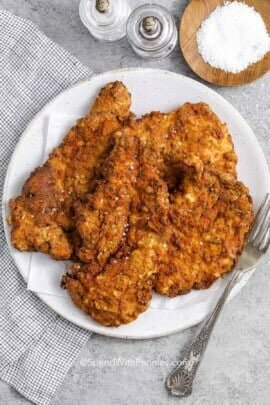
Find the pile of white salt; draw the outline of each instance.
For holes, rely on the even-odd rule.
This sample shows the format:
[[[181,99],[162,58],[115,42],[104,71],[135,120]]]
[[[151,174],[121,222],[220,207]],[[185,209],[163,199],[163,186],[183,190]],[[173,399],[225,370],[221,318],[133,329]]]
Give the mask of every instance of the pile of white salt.
[[[202,23],[198,31],[196,36],[199,52],[204,60],[212,66],[223,70],[227,72],[237,73],[245,69],[250,65],[262,59],[266,53],[270,51],[270,38],[263,20],[260,14],[253,8],[239,1],[225,2],[224,5],[217,7]]]

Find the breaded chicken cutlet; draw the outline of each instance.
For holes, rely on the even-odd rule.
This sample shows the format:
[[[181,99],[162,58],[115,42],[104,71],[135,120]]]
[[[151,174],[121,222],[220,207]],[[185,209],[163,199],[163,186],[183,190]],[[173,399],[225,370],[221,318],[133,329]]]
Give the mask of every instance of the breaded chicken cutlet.
[[[206,105],[202,104],[197,105],[185,104],[183,108],[169,114],[153,113],[127,125],[114,136],[119,139],[110,155],[103,171],[104,178],[94,193],[88,196],[88,202],[77,204],[75,219],[81,242],[75,254],[84,264],[78,264],[73,267],[73,274],[65,276],[65,284],[75,304],[103,325],[114,326],[132,321],[147,308],[151,297],[151,291],[153,284],[159,293],[171,296],[181,294],[194,287],[203,288],[212,283],[215,279],[231,269],[244,244],[244,240],[252,219],[251,202],[246,188],[236,180],[236,159],[231,139],[226,129]],[[198,203],[202,211],[206,208],[205,216],[210,216],[214,198],[225,200],[225,209],[219,213],[219,218],[234,220],[228,227],[224,226],[220,231],[223,238],[220,243],[228,243],[229,247],[218,256],[211,245],[205,245],[202,254],[209,261],[200,269],[200,265],[204,264],[201,257],[196,258],[197,267],[185,275],[186,285],[182,281],[183,265],[191,266],[196,246],[195,239],[200,244],[200,230],[197,223],[187,225],[182,236],[177,226],[177,218],[189,214],[190,206],[184,205],[182,211],[180,202],[182,194],[187,187],[194,187],[194,195],[186,195],[191,199],[197,197],[198,189],[203,188]],[[188,246],[189,238],[185,239],[185,235],[194,231],[194,239],[184,258],[180,246],[181,236]],[[240,201],[230,207],[231,216],[225,211],[229,206],[229,198],[233,199],[233,193],[236,189],[240,195]],[[216,186],[207,206],[207,192],[216,181]],[[136,154],[131,152],[132,138],[139,144]],[[212,225],[212,231],[217,233],[217,221],[214,225],[202,218],[206,227]],[[230,174],[219,177],[218,170],[228,171]],[[209,146],[216,144],[216,154]],[[132,188],[127,188],[127,184],[132,180]],[[242,231],[236,228],[242,223]],[[226,230],[231,230],[231,235],[226,234]],[[227,186],[229,193],[223,191]]]
[[[252,203],[246,187],[232,176],[221,174],[211,169],[206,169],[201,160],[193,154],[181,154],[181,158],[171,156],[170,161],[165,163],[178,175],[174,189],[170,190],[165,180],[160,177],[156,165],[149,164],[148,149],[142,146],[140,139],[137,153],[131,150],[136,138],[124,136],[118,142],[105,167],[105,179],[100,182],[95,193],[89,196],[88,202],[79,204],[76,211],[77,223],[82,245],[77,254],[86,264],[78,264],[73,266],[72,274],[65,276],[64,281],[74,303],[100,323],[106,326],[115,326],[133,321],[149,304],[153,285],[158,293],[172,297],[188,292],[193,288],[208,288],[214,280],[231,270],[244,245],[245,237],[253,220]]]
[[[253,220],[252,202],[247,187],[230,175],[218,172],[212,169],[207,170],[200,159],[193,155],[187,155],[173,162],[175,168],[178,167],[179,175],[179,182],[169,197],[170,201],[169,220],[171,232],[168,244],[167,255],[160,257],[159,270],[155,279],[155,289],[158,293],[172,297],[189,292],[192,289],[200,289],[207,288],[218,278],[222,276],[233,268],[238,256],[243,250],[245,239]]]
[[[12,226],[11,237],[13,245],[21,251],[37,251],[49,254],[55,259],[60,260],[68,259],[72,256],[74,248],[73,243],[73,232],[74,228],[73,213],[73,204],[79,199],[83,200],[86,194],[91,190],[93,179],[99,170],[104,153],[107,148],[111,134],[122,126],[126,120],[130,118],[131,97],[126,87],[120,81],[108,84],[102,89],[93,106],[89,115],[79,120],[66,136],[61,145],[53,150],[45,164],[34,171],[24,185],[20,196],[10,201],[11,214],[9,220]]]
[[[135,320],[141,312],[146,310],[151,299],[154,276],[158,269],[158,257],[165,254],[163,239],[155,230],[156,212],[166,212],[166,207],[168,203],[165,183],[160,180],[153,168],[145,164],[144,158],[139,139],[135,137],[129,137],[116,134],[115,145],[105,165],[103,172],[104,178],[98,183],[96,191],[90,196],[88,202],[79,204],[76,208],[77,226],[83,245],[76,254],[88,264],[73,264],[72,273],[64,276],[63,282],[75,304],[96,321],[106,326],[115,326]]]
[[[186,103],[177,109],[167,113],[153,112],[144,116],[134,124],[132,123],[127,130],[128,134],[135,132],[141,140],[143,145],[149,149],[149,160],[152,155],[154,163],[159,166],[162,174],[166,176],[166,180],[169,186],[174,177],[171,167],[166,164],[167,158],[173,153],[192,153],[199,157],[207,168],[212,168],[220,172],[230,174],[236,178],[236,170],[237,158],[229,131],[226,124],[221,123],[220,119],[215,114],[206,103]]]
[[[183,153],[192,153],[200,157],[206,167],[212,168],[220,172],[229,173],[233,176],[236,176],[236,166],[237,160],[231,138],[226,125],[221,123],[217,116],[212,112],[208,105],[201,103],[193,104],[187,103],[178,109],[167,114],[158,112],[153,112],[137,120],[131,120],[120,131],[119,136],[126,137],[135,137],[139,139],[141,150],[143,147],[143,165],[145,170],[149,167],[155,168],[156,174],[163,181],[167,184],[169,192],[171,192],[178,180],[178,169],[172,164],[170,164],[170,156]],[[81,205],[81,215],[75,217],[76,227],[82,239],[83,246],[76,250],[76,255],[82,262],[87,263],[92,260],[93,254],[83,248],[85,244],[96,244],[97,234],[93,235],[92,228],[86,227],[90,222],[88,210],[83,216],[84,211]],[[110,244],[117,245],[117,241],[113,236],[109,238],[108,233],[101,238],[103,246]],[[119,175],[124,164],[121,160],[114,163],[118,166]],[[108,232],[112,232],[113,218],[112,222],[108,228]],[[99,246],[95,249],[99,252],[101,243],[99,239]],[[124,181],[122,176],[118,182]],[[112,197],[115,193],[111,191]],[[96,194],[95,199],[99,198]]]
[[[237,160],[228,130],[205,103],[192,104],[187,103],[178,109],[167,114],[154,112],[136,121],[131,121],[115,135],[115,139],[119,138],[103,170],[103,179],[94,193],[88,196],[88,201],[77,204],[75,212],[75,220],[81,243],[76,250],[76,256],[84,263],[73,266],[72,274],[64,277],[64,282],[75,304],[101,324],[108,326],[115,326],[132,321],[149,306],[153,284],[159,293],[171,296],[181,294],[194,287],[201,288],[232,268],[234,262],[243,245],[252,215],[249,210],[245,218],[241,210],[245,208],[252,209],[247,191],[243,185],[235,180]],[[208,258],[208,263],[215,260],[206,272],[207,264],[199,271],[200,263],[197,263],[197,272],[190,270],[189,279],[185,285],[182,278],[181,253],[179,246],[180,234],[175,222],[179,211],[179,216],[189,208],[176,203],[180,198],[182,190],[192,180],[199,182],[205,193],[207,175],[219,184],[215,194],[218,199],[224,193],[217,172],[228,173],[230,188],[244,192],[243,199],[247,205],[239,203],[237,213],[232,206],[232,218],[236,220],[239,211],[242,216],[243,230],[227,239],[225,234],[223,242],[229,243],[232,248],[228,256],[228,250],[224,250],[224,263],[205,245],[204,255]],[[183,263],[192,263],[192,250],[196,246],[195,242],[186,253]],[[137,153],[130,153],[132,149],[128,143],[134,143],[136,138],[139,144]],[[211,209],[210,199],[207,209]],[[187,177],[190,170],[193,176]],[[202,210],[205,203],[202,199]],[[124,169],[132,167],[132,171]]]

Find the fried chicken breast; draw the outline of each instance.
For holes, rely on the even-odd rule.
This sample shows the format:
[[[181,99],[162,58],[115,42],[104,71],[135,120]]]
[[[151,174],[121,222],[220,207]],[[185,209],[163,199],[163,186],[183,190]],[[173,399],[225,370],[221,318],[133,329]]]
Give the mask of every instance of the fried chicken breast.
[[[88,199],[85,203],[81,202],[76,205],[75,212],[77,230],[79,234],[81,242],[81,246],[77,248],[76,256],[84,263],[95,263],[101,268],[111,256],[117,251],[123,240],[128,222],[128,218],[130,214],[130,205],[135,196],[135,183],[137,179],[138,165],[137,155],[138,153],[138,139],[134,137],[122,137],[120,133],[116,133],[112,141],[112,150],[108,158],[105,162],[101,172],[103,179],[97,182],[97,186],[94,194],[89,194]]]
[[[179,172],[179,183],[170,195],[170,209],[169,213],[171,233],[169,238],[167,255],[160,257],[159,270],[155,280],[155,288],[158,293],[172,297],[189,292],[192,289],[200,289],[209,287],[214,281],[232,269],[238,256],[242,252],[246,236],[253,221],[252,202],[247,189],[243,184],[229,175],[206,169],[197,156],[186,156],[179,161],[173,161]]]
[[[133,321],[141,312],[145,311],[151,299],[153,285],[158,293],[170,296],[182,294],[193,288],[204,288],[232,268],[237,256],[243,248],[244,240],[252,219],[251,201],[246,188],[236,180],[236,157],[228,130],[211,111],[207,105],[201,103],[193,105],[189,103],[168,114],[154,112],[136,121],[131,121],[114,136],[115,144],[106,161],[102,173],[103,177],[94,192],[88,196],[88,201],[77,204],[75,212],[75,220],[81,243],[76,247],[76,255],[82,263],[75,264],[71,274],[64,277],[64,282],[75,304],[101,324],[108,326],[115,326]],[[219,239],[219,250],[216,243],[200,244],[211,235]],[[196,204],[192,212],[192,201]]]
[[[64,283],[74,303],[97,321],[106,326],[115,326],[135,320],[141,312],[145,311],[151,299],[154,276],[158,269],[159,256],[163,256],[167,247],[163,242],[163,237],[158,234],[160,218],[156,219],[156,211],[165,214],[161,221],[166,222],[166,210],[168,204],[166,184],[162,181],[151,166],[145,164],[143,151],[138,138],[116,134],[116,143],[106,163],[103,173],[104,179],[100,181],[95,192],[89,196],[89,200],[76,206],[76,213],[79,234],[83,244],[78,250],[77,254],[79,258],[88,264],[73,265],[72,274],[64,276]]]
[[[107,149],[110,137],[113,132],[119,129],[130,116],[131,96],[122,82],[115,82],[106,85],[101,91],[94,104],[89,115],[79,120],[66,136],[61,145],[53,150],[45,164],[34,171],[24,185],[20,196],[10,201],[11,214],[9,219],[12,226],[11,236],[13,245],[21,251],[38,251],[49,254],[56,260],[68,259],[72,256],[74,248],[73,235],[74,226],[73,215],[73,205],[79,199],[84,199],[85,195],[91,190],[93,179],[100,169],[103,155]]]
[[[226,124],[222,124],[220,120],[207,104],[203,103],[186,103],[177,109],[166,114],[158,112],[153,112],[144,116],[136,122],[136,126],[131,128],[131,132],[135,131],[142,142],[149,150],[149,160],[153,155],[153,160],[158,164],[163,172],[167,174],[167,181],[173,180],[173,174],[170,167],[166,166],[166,156],[170,156],[173,153],[181,154],[182,152],[195,154],[201,159],[205,166],[215,169],[220,172],[230,174],[236,178],[236,170],[237,158],[232,140]]]

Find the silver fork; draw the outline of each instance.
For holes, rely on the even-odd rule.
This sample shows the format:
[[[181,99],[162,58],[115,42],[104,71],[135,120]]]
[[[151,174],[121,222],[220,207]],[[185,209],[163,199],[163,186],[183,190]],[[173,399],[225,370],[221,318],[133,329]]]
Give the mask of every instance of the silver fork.
[[[230,293],[234,287],[240,280],[243,275],[254,268],[267,250],[270,244],[270,194],[267,194],[257,214],[246,245],[243,253],[239,259],[234,269],[228,278],[227,284],[213,311],[204,323],[199,333],[185,352],[178,366],[167,378],[167,386],[173,395],[184,397],[191,395],[193,382],[208,343],[209,339],[219,315]]]

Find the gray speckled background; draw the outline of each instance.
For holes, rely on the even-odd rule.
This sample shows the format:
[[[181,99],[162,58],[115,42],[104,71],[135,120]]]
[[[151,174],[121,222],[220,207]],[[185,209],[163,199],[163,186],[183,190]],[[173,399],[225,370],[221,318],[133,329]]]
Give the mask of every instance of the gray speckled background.
[[[192,397],[180,401],[184,405],[215,404],[226,405],[237,404],[270,405],[270,267],[266,258],[246,287],[226,308],[215,330],[204,360],[198,373]],[[184,332],[155,340],[141,341],[128,341],[113,339],[95,335],[90,339],[81,356],[68,374],[51,405],[97,405],[110,404],[125,405],[129,403],[140,405],[177,404],[180,400],[169,396],[164,385],[165,377],[171,368],[170,362],[175,360],[196,331],[196,327]],[[125,40],[115,44],[99,43],[92,38],[80,21],[78,13],[79,0],[0,0],[0,5],[14,13],[32,20],[51,38],[67,49],[97,73],[120,67],[135,67],[139,66],[163,68],[196,78],[184,61],[180,52],[177,48],[170,57],[159,61],[143,61],[134,54]],[[217,92],[225,97],[243,115],[255,132],[269,163],[270,159],[270,85],[269,74],[251,85],[237,88],[221,88],[213,86]],[[110,360],[118,358],[125,360],[136,359],[144,361],[162,360],[168,362],[166,366],[145,366],[91,367],[91,360]],[[5,384],[0,381],[0,405],[21,405],[30,403]],[[178,20],[188,2],[184,0],[155,0],[155,2],[166,6]],[[131,0],[132,6],[142,4],[141,0]]]

